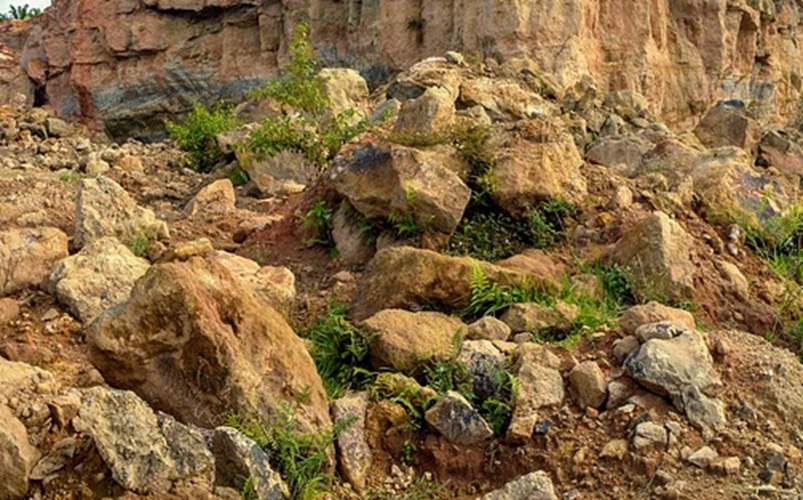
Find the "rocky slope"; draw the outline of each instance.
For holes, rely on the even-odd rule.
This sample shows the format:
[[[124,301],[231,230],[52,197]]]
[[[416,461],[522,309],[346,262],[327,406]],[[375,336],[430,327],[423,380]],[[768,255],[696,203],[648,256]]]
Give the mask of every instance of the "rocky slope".
[[[502,61],[510,57],[530,57],[541,72],[553,75],[563,88],[584,87],[590,82],[604,94],[613,90],[635,90],[646,97],[652,111],[671,124],[682,122],[722,98],[737,98],[747,103],[765,120],[787,120],[798,117],[797,102],[801,94],[800,3],[794,0],[702,0],[637,2],[593,0],[512,2],[503,6],[485,0],[432,2],[418,0],[365,2],[361,0],[293,2],[147,0],[143,2],[80,0],[55,0],[45,14],[23,25],[5,24],[1,38],[10,57],[3,64],[2,80],[33,98],[46,99],[61,116],[81,119],[121,139],[161,129],[164,117],[189,109],[192,102],[234,97],[276,72],[284,57],[293,26],[302,19],[311,24],[313,41],[326,62],[356,67],[374,84],[425,57],[456,49],[478,60]]]
[[[296,150],[257,161],[231,144],[246,137],[253,124],[216,139],[227,155],[208,175],[194,172],[173,142],[109,144],[92,139],[88,130],[19,101],[0,110],[0,498],[281,498],[323,484],[332,498],[747,498],[799,494],[803,486],[800,423],[803,391],[800,337],[799,275],[791,258],[800,255],[799,189],[803,160],[800,131],[774,127],[742,102],[729,99],[705,110],[690,127],[674,133],[652,114],[646,98],[635,92],[563,87],[540,74],[533,60],[510,58],[502,64],[467,64],[459,53],[419,61],[370,96],[354,73],[327,71],[330,95],[368,116],[386,108],[385,119],[348,143],[321,172]],[[301,475],[284,460],[309,453],[323,482]],[[793,224],[788,239],[776,245],[758,229]],[[322,222],[331,235],[310,234],[303,220]],[[239,167],[251,177],[236,189],[228,178]]]

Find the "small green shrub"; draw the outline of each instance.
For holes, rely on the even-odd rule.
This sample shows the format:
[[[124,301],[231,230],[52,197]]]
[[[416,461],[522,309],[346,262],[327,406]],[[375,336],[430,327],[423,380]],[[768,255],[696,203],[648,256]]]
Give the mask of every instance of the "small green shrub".
[[[565,338],[550,338],[537,340],[562,341],[570,344],[586,331],[592,332],[601,326],[612,324],[626,308],[635,303],[634,295],[623,273],[618,268],[598,266],[590,270],[598,279],[602,289],[601,295],[577,293],[567,277],[558,291],[552,292],[538,285],[520,286],[513,285],[503,286],[489,280],[482,272],[479,266],[475,266],[473,271],[469,304],[464,309],[461,314],[468,322],[487,315],[500,316],[512,305],[518,303],[536,303],[546,306],[552,306],[561,301],[578,307],[578,315],[573,324],[570,334]]]
[[[235,187],[243,186],[243,185],[247,184],[250,179],[249,175],[243,168],[237,165],[229,171],[228,176],[229,179]]]
[[[183,123],[168,121],[166,125],[169,134],[189,156],[190,167],[200,172],[209,172],[219,162],[223,159],[223,155],[219,149],[215,139],[215,135],[235,129],[237,124],[231,107],[219,104],[211,108],[207,108],[203,104],[196,102],[191,113]]]
[[[343,394],[346,389],[363,389],[375,379],[376,375],[371,369],[368,360],[368,350],[371,337],[355,328],[346,318],[347,306],[333,303],[327,314],[318,319],[303,335],[312,342],[311,354],[328,395],[331,399],[335,399]]]
[[[150,240],[147,235],[138,230],[134,235],[129,242],[128,246],[131,251],[135,256],[140,257],[144,257],[150,244]]]
[[[324,200],[320,200],[304,215],[303,220],[304,225],[311,235],[306,241],[309,244],[315,244],[323,246],[330,249],[335,248],[335,243],[332,235],[333,223],[333,210],[329,208]]]
[[[347,421],[339,421],[332,430],[319,433],[298,432],[298,421],[295,416],[296,407],[281,406],[274,415],[273,420],[266,429],[253,418],[240,415],[231,415],[228,419],[228,425],[241,431],[269,454],[272,466],[278,471],[289,487],[292,500],[309,500],[322,497],[329,492],[329,486],[334,477],[328,470],[328,462],[327,451],[333,444],[337,436],[352,423]]]
[[[338,153],[344,144],[366,130],[370,124],[368,118],[354,122],[355,112],[352,108],[331,117],[327,114],[331,104],[324,90],[324,82],[317,74],[320,64],[308,40],[308,27],[300,23],[295,29],[289,48],[290,58],[281,77],[268,82],[261,88],[250,94],[255,97],[269,97],[286,106],[292,108],[293,112],[266,119],[251,136],[250,149],[259,156],[273,156],[282,151],[294,151],[302,154],[312,163],[322,167]]]

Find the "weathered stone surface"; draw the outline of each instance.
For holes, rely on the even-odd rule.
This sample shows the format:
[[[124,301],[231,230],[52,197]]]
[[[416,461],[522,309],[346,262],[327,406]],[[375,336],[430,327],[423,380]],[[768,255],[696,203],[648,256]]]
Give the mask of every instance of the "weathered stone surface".
[[[632,286],[638,297],[645,299],[668,299],[683,300],[691,297],[694,286],[693,279],[694,267],[690,259],[692,239],[680,225],[662,212],[654,212],[636,225],[617,243],[609,258],[623,267],[632,279]]]
[[[417,226],[427,231],[434,231],[451,234],[459,223],[470,198],[470,191],[459,175],[463,170],[462,162],[451,147],[442,146],[425,150],[397,145],[376,145],[369,143],[347,148],[332,164],[330,177],[337,191],[346,198],[355,209],[367,218],[411,217]]]
[[[749,152],[755,150],[759,142],[761,131],[761,125],[747,113],[741,101],[722,101],[708,111],[694,130],[694,134],[699,138],[702,144],[709,148],[715,148],[729,146],[735,146]]]
[[[473,392],[480,398],[487,398],[494,395],[498,389],[498,376],[505,363],[505,356],[488,340],[469,341],[463,341],[456,361],[465,366],[472,383]]]
[[[511,334],[511,330],[509,326],[502,321],[492,316],[486,316],[469,325],[468,330],[467,338],[471,340],[496,340],[507,341]]]
[[[305,402],[297,406],[296,417],[303,429],[322,429],[329,425],[328,407],[322,384],[313,363],[302,342],[278,313],[214,259],[192,257],[185,262],[156,263],[135,285],[128,302],[106,312],[93,322],[87,330],[91,361],[101,372],[109,385],[135,391],[155,407],[175,416],[181,421],[206,426],[213,426],[229,413],[235,411],[248,415],[254,414],[265,422],[280,403],[295,404],[305,394]]]
[[[216,484],[235,486],[241,492],[245,480],[250,479],[252,487],[260,500],[282,500],[288,496],[288,488],[279,474],[271,469],[268,455],[252,440],[234,428],[228,427],[218,427],[214,431],[211,441],[211,450],[214,455]]]
[[[586,154],[586,159],[590,162],[612,168],[630,177],[637,175],[642,164],[642,159],[647,152],[653,149],[653,145],[645,139],[638,136],[612,136],[602,138],[592,144]]]
[[[696,195],[704,202],[704,213],[708,219],[729,225],[735,218],[742,218],[756,224],[782,212],[793,202],[798,189],[781,176],[771,176],[767,172],[753,168],[751,156],[742,150],[734,147],[713,150],[699,156],[691,174]]]
[[[30,479],[37,481],[41,481],[46,477],[64,468],[70,460],[75,455],[77,444],[77,440],[73,437],[66,437],[53,444],[47,455],[37,462],[30,474]]]
[[[777,130],[769,130],[762,138],[759,147],[759,164],[764,164],[776,168],[783,173],[803,177],[803,148],[799,136],[789,136],[787,131]]]
[[[205,215],[224,214],[233,211],[235,207],[236,198],[233,186],[229,179],[220,179],[202,188],[190,201],[185,208],[184,212],[188,216],[194,216],[200,213]]]
[[[555,493],[553,484],[547,473],[543,471],[536,471],[528,474],[508,483],[502,488],[489,493],[483,496],[481,500],[558,500],[559,497]]]
[[[12,500],[25,498],[28,491],[29,474],[39,458],[39,451],[29,443],[26,428],[15,416],[13,412],[4,404],[0,404],[0,498]]]
[[[359,492],[365,491],[369,473],[373,460],[372,453],[366,438],[366,417],[369,400],[368,392],[349,394],[332,402],[332,416],[335,424],[342,421],[350,423],[342,433],[338,435],[336,441],[338,452],[339,464],[341,472],[347,481]]]
[[[356,218],[352,215],[354,212],[347,203],[343,203],[335,212],[332,219],[332,237],[338,252],[338,257],[343,260],[346,264],[353,265],[362,264],[369,261],[375,251],[375,242],[370,240],[369,236],[365,234]]]
[[[122,187],[110,179],[101,176],[96,178],[82,180],[76,204],[76,229],[74,237],[74,246],[81,248],[95,239],[107,236],[117,237],[123,244],[130,244],[140,237],[150,240],[161,240],[169,238],[168,226],[165,222],[157,219],[151,210],[140,208]]]
[[[172,417],[162,414],[158,416],[133,392],[96,387],[86,391],[78,417],[74,422],[76,429],[91,436],[102,457],[111,470],[113,478],[124,488],[140,493],[161,493],[167,491],[174,481],[192,478],[204,480],[211,484],[214,467],[213,456],[207,449],[200,433],[175,421]]]
[[[621,339],[614,341],[613,348],[613,353],[617,360],[622,361],[629,355],[639,349],[640,343],[636,337],[631,335],[629,335]]]
[[[521,253],[496,262],[495,264],[503,268],[509,269],[526,273],[539,277],[542,286],[558,289],[560,280],[565,276],[567,270],[566,265],[554,256],[542,250],[536,249],[526,249]]]
[[[53,266],[56,262],[68,255],[68,244],[67,235],[55,228],[44,227],[36,229],[13,229],[5,231],[0,231],[0,296],[12,293],[30,286],[38,286],[43,285]]]
[[[725,404],[719,399],[706,396],[696,386],[690,385],[684,388],[681,397],[683,408],[690,423],[702,431],[704,435],[709,436],[715,431],[725,428],[727,421],[725,411]]]
[[[652,339],[643,344],[637,354],[628,357],[625,364],[633,378],[646,387],[659,394],[671,397],[679,409],[683,410],[684,406],[682,400],[683,394],[688,386],[693,386],[703,393],[711,395],[721,386],[721,381],[713,366],[713,361],[705,341],[700,333],[693,331],[686,331],[678,336],[670,339]]]
[[[479,443],[493,436],[493,431],[481,416],[461,394],[454,391],[448,391],[446,395],[425,412],[425,420],[451,443],[461,445],[471,445]]]
[[[595,361],[586,361],[575,366],[569,374],[568,378],[580,408],[584,409],[587,407],[598,409],[603,405],[607,396],[607,384],[604,374]]]
[[[289,314],[296,298],[295,276],[288,268],[281,266],[261,266],[254,261],[225,251],[214,251],[209,258],[222,265],[250,289],[255,292],[267,302],[271,307],[284,314]]]
[[[666,306],[654,301],[648,303],[631,307],[620,317],[619,324],[623,332],[627,335],[634,335],[637,329],[644,324],[655,323],[663,321],[669,321],[686,327],[693,330],[696,327],[694,317],[687,311]]]
[[[378,369],[391,368],[397,371],[411,371],[421,363],[436,360],[450,360],[455,354],[455,337],[462,339],[465,335],[467,328],[459,319],[433,312],[422,312],[416,313],[395,309],[387,309],[379,312],[361,323],[362,328],[368,333],[374,335],[369,348],[369,353],[373,366]]]
[[[710,465],[719,457],[719,454],[713,449],[707,446],[703,446],[687,458],[689,462],[703,469],[707,468]]]
[[[514,398],[511,422],[506,437],[514,442],[524,442],[530,439],[536,424],[544,415],[540,412],[546,408],[561,405],[565,397],[565,390],[561,374],[555,369],[532,363],[523,363],[517,372],[519,384],[517,393]]]
[[[357,71],[349,68],[323,68],[318,75],[324,82],[323,90],[330,102],[330,111],[334,116],[351,110],[355,113],[352,120],[358,120],[365,117],[369,91],[367,83]]]
[[[512,333],[529,332],[540,335],[559,335],[569,333],[578,314],[577,306],[564,303],[559,303],[554,306],[545,306],[535,303],[521,303],[512,305],[502,316],[501,320],[510,327]]]
[[[0,298],[0,326],[3,326],[16,319],[20,313],[20,308],[15,299],[9,298]]]
[[[403,102],[395,126],[395,133],[421,134],[426,136],[444,131],[453,124],[455,117],[454,97],[450,95],[448,91],[438,87],[431,87],[426,89],[421,96]]]
[[[468,107],[480,106],[491,120],[498,121],[502,120],[507,121],[535,118],[544,118],[560,114],[559,108],[536,93],[526,88],[521,82],[511,79],[480,77],[472,79],[465,79],[461,82],[460,103]]]
[[[644,452],[656,449],[662,449],[667,446],[669,437],[666,428],[659,424],[652,422],[643,422],[638,424],[632,441],[634,449],[639,452]]]
[[[23,64],[3,64],[0,79],[10,85],[7,95],[23,90],[33,101],[34,83],[45,89],[47,101],[60,113],[86,118],[108,129],[116,137],[135,135],[160,122],[166,112],[185,111],[193,101],[228,99],[276,74],[277,63],[285,60],[289,39],[297,19],[310,19],[313,44],[332,62],[347,59],[375,74],[378,85],[387,75],[429,55],[456,49],[467,54],[487,50],[504,60],[527,53],[536,68],[549,68],[561,88],[592,77],[600,89],[635,89],[652,111],[678,121],[688,117],[691,110],[719,98],[739,98],[765,117],[790,108],[799,97],[795,73],[787,70],[800,64],[799,35],[794,29],[801,8],[790,0],[763,7],[772,18],[773,30],[764,29],[758,10],[745,4],[671,3],[656,11],[648,4],[615,5],[543,2],[495,10],[483,2],[424,5],[421,9],[367,7],[355,9],[344,4],[316,1],[279,8],[250,1],[156,1],[111,9],[96,9],[95,0],[82,0],[78,3],[56,2],[53,15],[37,16],[35,28],[8,30]],[[433,58],[415,71],[407,71],[394,95],[401,99],[416,97],[428,86],[442,86],[456,97],[460,89],[459,66],[441,58]],[[427,21],[414,31],[407,27],[411,14]],[[630,117],[621,105],[613,107],[630,119],[646,117],[645,113]],[[656,29],[638,29],[647,18]],[[662,74],[661,80],[643,76]],[[520,27],[512,37],[510,26]],[[165,76],[154,82],[153,74]]]
[[[653,339],[663,339],[665,340],[674,338],[688,331],[693,330],[688,328],[684,325],[681,325],[671,321],[660,321],[662,322],[644,324],[638,327],[635,332],[635,336],[642,344]]]
[[[77,318],[86,323],[90,322],[107,308],[126,301],[136,280],[146,273],[150,266],[149,262],[133,254],[128,248],[113,237],[103,237],[88,244],[77,254],[62,260],[56,265],[49,277],[48,288]]]
[[[380,250],[369,263],[358,285],[350,313],[357,319],[363,319],[386,308],[409,308],[433,303],[454,309],[464,307],[469,300],[472,278],[477,267],[489,281],[498,283],[502,285],[514,283],[541,283],[541,277],[501,268],[484,262],[466,258],[451,257],[434,252],[406,247],[397,247]]]
[[[580,170],[583,162],[571,136],[560,128],[546,120],[533,120],[518,123],[515,133],[507,136],[497,149],[498,160],[491,174],[491,181],[494,186],[492,195],[497,204],[514,217],[524,217],[528,211],[540,203],[560,199],[578,202],[585,196],[587,189],[585,179]]]
[[[293,190],[297,186],[301,188],[312,183],[318,175],[318,167],[307,159],[302,153],[292,150],[283,150],[272,156],[258,157],[248,148],[236,148],[235,152],[238,163],[243,170],[248,174],[250,181],[246,188],[250,194],[267,197]]]

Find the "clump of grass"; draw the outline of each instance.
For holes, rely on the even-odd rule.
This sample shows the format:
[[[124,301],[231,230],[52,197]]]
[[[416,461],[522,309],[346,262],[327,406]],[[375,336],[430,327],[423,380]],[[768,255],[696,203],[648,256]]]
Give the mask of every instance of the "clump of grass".
[[[144,257],[150,245],[150,240],[147,235],[140,231],[137,231],[128,243],[128,247],[135,256],[140,257]]]
[[[326,314],[318,319],[303,335],[312,342],[311,354],[328,396],[332,399],[339,397],[348,389],[362,390],[375,379],[376,374],[370,367],[368,360],[368,351],[371,337],[355,328],[346,318],[347,306],[335,302]]]
[[[196,101],[191,112],[185,121],[181,123],[168,121],[166,125],[170,137],[176,140],[179,146],[188,153],[190,167],[200,172],[209,172],[219,162],[223,159],[223,155],[218,146],[214,136],[232,130],[237,126],[232,107],[221,104],[217,104],[209,109],[201,103]]]
[[[556,293],[536,284],[530,285],[501,285],[490,280],[485,276],[479,266],[474,266],[471,285],[471,296],[468,304],[460,314],[467,320],[471,321],[484,316],[500,316],[513,305],[519,303],[535,303],[549,307],[561,302],[577,306],[578,314],[573,323],[569,336],[564,339],[548,339],[571,342],[584,331],[592,331],[604,325],[612,324],[625,309],[636,302],[634,294],[624,273],[617,267],[596,266],[589,270],[595,275],[601,286],[601,294],[577,293],[568,278],[564,280],[559,290]]]
[[[279,407],[274,415],[271,423],[266,427],[260,424],[255,418],[235,414],[228,418],[227,425],[234,427],[253,440],[259,446],[268,452],[273,467],[277,470],[288,485],[293,500],[308,500],[322,497],[329,492],[329,487],[334,478],[328,470],[328,458],[327,451],[333,444],[337,436],[351,424],[347,421],[338,422],[331,430],[318,433],[302,432],[298,430],[299,426],[295,413],[296,408],[285,405]]]

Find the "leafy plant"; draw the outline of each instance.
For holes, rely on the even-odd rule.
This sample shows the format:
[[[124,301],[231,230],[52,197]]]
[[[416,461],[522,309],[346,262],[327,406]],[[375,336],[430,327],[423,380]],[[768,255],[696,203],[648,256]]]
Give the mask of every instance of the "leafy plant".
[[[308,40],[308,27],[300,23],[295,29],[289,48],[290,58],[281,77],[270,81],[250,95],[260,98],[269,97],[290,108],[277,117],[266,119],[251,136],[250,147],[256,154],[263,156],[273,156],[282,151],[295,151],[304,155],[306,159],[318,166],[323,166],[337,154],[344,144],[368,128],[370,122],[367,118],[354,123],[355,111],[350,109],[332,116],[327,113],[332,104],[325,92],[325,83],[317,74],[320,64]]]
[[[335,303],[330,308],[327,314],[318,319],[315,324],[303,335],[312,342],[311,354],[328,395],[332,399],[339,397],[347,389],[362,389],[371,383],[377,375],[370,368],[367,357],[371,337],[355,328],[346,318],[347,306]]]
[[[128,246],[131,251],[134,255],[138,257],[142,257],[146,254],[147,250],[150,245],[150,240],[147,235],[140,231],[137,231],[134,235],[129,242]]]
[[[229,171],[228,176],[229,179],[235,187],[242,186],[248,183],[250,179],[248,174],[243,168],[237,165]]]
[[[197,101],[193,106],[193,110],[185,121],[181,123],[168,121],[166,125],[169,134],[189,156],[190,166],[200,172],[209,172],[219,162],[223,159],[223,155],[217,145],[215,136],[221,133],[232,130],[238,125],[234,117],[232,108],[221,104],[208,108]]]
[[[0,14],[0,21],[17,20],[22,20],[31,18],[41,14],[41,9],[34,7],[30,7],[27,3],[20,6],[11,5],[7,14]]]
[[[306,240],[308,244],[317,244],[329,248],[335,248],[335,243],[332,235],[333,223],[333,210],[329,208],[324,200],[320,200],[303,216],[303,223],[305,227],[311,233],[311,237]]]
[[[306,500],[319,498],[328,493],[329,485],[333,478],[327,467],[328,462],[327,451],[333,444],[336,437],[352,423],[345,421],[340,421],[330,430],[318,433],[302,432],[298,430],[298,421],[295,416],[295,408],[285,405],[278,408],[269,426],[265,428],[254,418],[235,414],[229,417],[226,424],[239,430],[268,452],[271,459],[271,464],[281,475],[289,487],[292,500]]]

